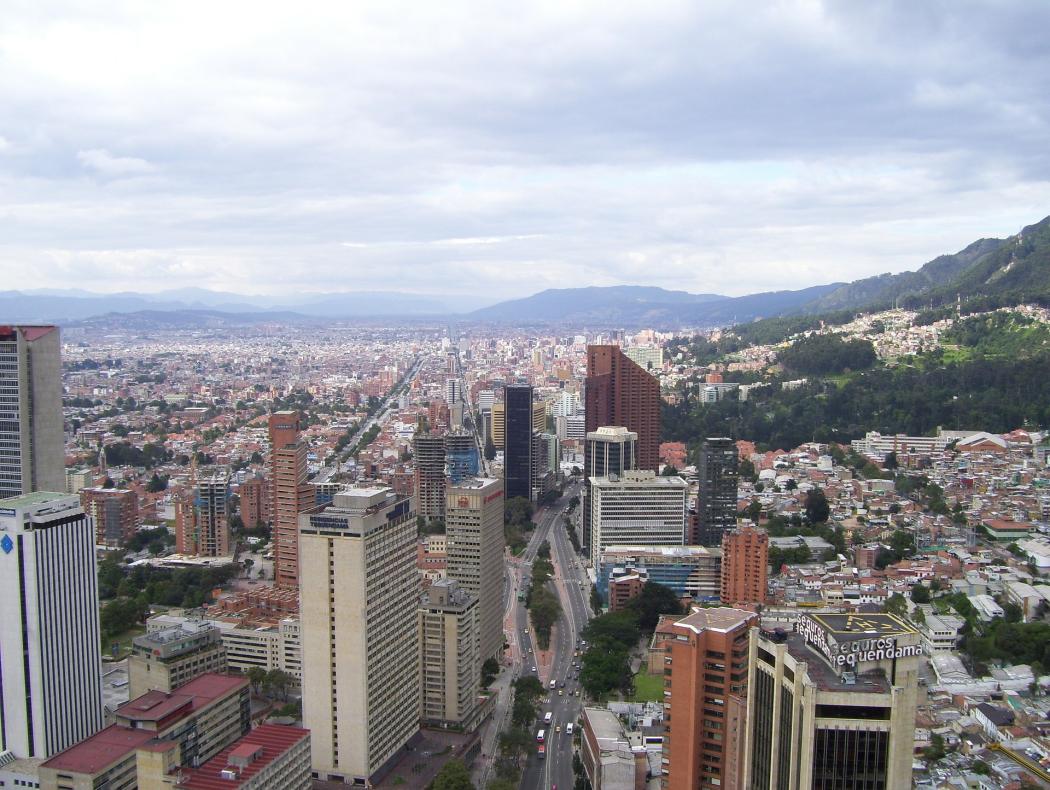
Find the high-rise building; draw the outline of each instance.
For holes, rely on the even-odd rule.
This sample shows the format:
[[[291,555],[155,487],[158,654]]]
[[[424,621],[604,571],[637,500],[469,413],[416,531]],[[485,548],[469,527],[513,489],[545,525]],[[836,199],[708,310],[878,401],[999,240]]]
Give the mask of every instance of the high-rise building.
[[[630,545],[612,545],[602,552],[599,565],[595,569],[597,577],[596,590],[604,602],[608,602],[608,590],[611,581],[623,571],[644,572],[648,580],[671,588],[679,598],[688,597],[703,603],[719,602],[721,551],[693,545],[678,546]]]
[[[248,478],[239,484],[237,492],[239,499],[239,513],[245,529],[255,529],[269,520],[268,507],[267,484],[262,478],[253,476]]]
[[[591,505],[590,544],[592,566],[598,569],[602,553],[609,547],[615,545],[684,545],[688,484],[680,477],[660,477],[648,470],[629,470],[620,475],[590,478],[592,499]]]
[[[628,358],[647,371],[658,371],[662,369],[663,365],[663,348],[660,346],[645,345],[647,346],[633,346],[626,349],[624,353]]]
[[[59,328],[55,326],[5,326],[0,326],[0,498],[17,496],[35,491],[65,492],[64,459],[64,436],[62,412],[61,349]]]
[[[445,474],[446,458],[445,437],[440,433],[417,432],[413,438],[413,456],[415,483],[416,509],[418,515],[428,520],[443,519],[445,512],[445,491],[446,483]]]
[[[64,493],[36,492],[0,500],[0,701],[0,751],[9,751],[19,758],[46,758],[97,732],[103,725],[99,612],[94,528],[76,497]]]
[[[175,520],[175,547],[178,554],[192,556],[198,553],[199,539],[195,487],[172,487],[171,494]]]
[[[722,548],[721,589],[720,597],[723,603],[728,605],[747,604],[764,604],[767,598],[769,537],[767,532],[750,526],[744,526],[724,533]]]
[[[738,488],[738,452],[734,441],[730,438],[707,438],[700,449],[698,469],[699,486],[697,507],[698,511],[698,536],[702,546],[721,546],[724,532],[734,528],[736,523]]]
[[[134,535],[140,525],[138,494],[133,490],[95,487],[81,488],[79,493],[81,504],[86,513],[93,519],[96,531],[96,544],[111,547],[120,547]]]
[[[504,492],[503,481],[491,478],[471,478],[450,486],[447,493],[446,518],[447,576],[456,581],[465,590],[479,599],[479,636],[481,661],[500,655],[503,643],[503,614],[502,595],[505,540],[504,527]]]
[[[491,389],[478,390],[477,401],[479,411],[491,411],[492,408],[495,402],[495,392]]]
[[[129,696],[133,699],[153,690],[168,693],[201,675],[208,673],[221,673],[226,671],[226,653],[219,628],[200,619],[189,619],[179,625],[150,632],[134,639],[128,662]]]
[[[921,634],[905,622],[889,614],[816,614],[799,616],[794,631],[753,629],[750,638],[746,740],[742,786],[754,790],[801,790],[809,788],[892,790],[911,786]]]
[[[198,554],[202,556],[215,557],[231,556],[230,527],[229,522],[231,501],[230,482],[230,470],[225,465],[202,469],[198,474],[197,497],[197,516]]]
[[[312,733],[313,767],[319,779],[364,784],[399,756],[419,727],[418,577],[415,562],[417,532],[410,499],[381,488],[349,488],[335,496],[333,506],[300,516],[301,599],[308,603],[301,610],[304,724]]]
[[[451,406],[462,401],[462,388],[461,381],[457,378],[451,377],[446,380],[445,397],[446,402]]]
[[[478,637],[479,614],[478,597],[460,588],[456,580],[444,579],[435,582],[425,590],[418,611],[420,658],[421,718],[426,723],[442,726],[472,727],[477,710],[481,667]]]
[[[600,426],[621,426],[637,434],[636,457],[637,468],[659,471],[660,412],[661,408],[659,382],[643,368],[628,358],[617,345],[592,345],[587,348],[588,370],[585,385],[585,411],[587,432],[597,431]]]
[[[533,406],[533,388],[528,385],[508,385],[504,391],[504,402],[506,418],[504,453],[505,494],[508,499],[519,497],[532,499],[533,466],[532,462],[533,446],[532,438],[533,434],[532,416]]]
[[[298,548],[298,516],[314,505],[314,492],[308,482],[307,459],[307,446],[301,435],[302,425],[300,412],[294,411],[279,411],[270,415],[268,424],[270,448],[270,516],[272,523],[274,562],[274,579],[277,586],[293,588],[298,585],[299,575]]]
[[[663,742],[666,771],[663,780],[664,790],[694,790],[698,788],[742,788],[736,769],[740,763],[741,754],[730,754],[728,748],[726,712],[732,696],[745,698],[748,669],[749,631],[759,618],[752,612],[724,607],[695,610],[672,625],[663,643],[664,655],[665,703],[667,728]]]
[[[506,437],[506,401],[493,403],[490,413],[490,420],[491,424],[490,431],[494,446],[498,449],[505,449]],[[546,413],[546,404],[541,400],[533,399],[531,409],[532,431],[537,433],[545,431],[547,426]],[[512,386],[527,386],[525,385],[508,385]],[[506,386],[503,391],[506,395]]]
[[[582,523],[589,526],[591,518],[591,503],[590,478],[612,475],[621,475],[628,470],[636,469],[636,456],[637,434],[620,426],[602,426],[586,435],[584,466],[585,474],[582,501]],[[590,547],[590,530],[585,527],[582,544],[584,551],[588,551]]]
[[[480,470],[480,459],[476,439],[470,431],[454,431],[445,436],[445,451],[446,469],[449,480],[454,484],[459,482],[465,478],[476,476]]]

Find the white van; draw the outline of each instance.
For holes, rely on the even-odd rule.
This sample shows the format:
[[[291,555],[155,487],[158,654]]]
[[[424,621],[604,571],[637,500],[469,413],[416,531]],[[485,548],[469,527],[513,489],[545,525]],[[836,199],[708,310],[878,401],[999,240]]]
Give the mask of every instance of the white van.
[[[565,732],[570,735],[573,733],[574,726],[573,723],[569,723],[566,725]]]

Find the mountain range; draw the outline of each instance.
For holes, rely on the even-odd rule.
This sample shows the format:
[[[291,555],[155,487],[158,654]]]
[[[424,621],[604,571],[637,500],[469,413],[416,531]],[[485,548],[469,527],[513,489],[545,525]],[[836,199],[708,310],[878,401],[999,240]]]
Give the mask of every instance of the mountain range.
[[[78,290],[0,291],[0,319],[14,323],[47,322],[96,325],[119,320],[123,326],[180,326],[293,322],[372,317],[433,318],[485,323],[589,325],[593,326],[714,327],[784,316],[881,309],[895,305],[916,309],[942,306],[960,301],[996,306],[1027,301],[1050,304],[1050,219],[1046,218],[1005,239],[981,238],[956,253],[938,256],[917,270],[795,290],[758,293],[740,297],[691,293],[648,286],[621,286],[554,289],[462,313],[466,296],[424,296],[394,292],[355,292],[298,295],[292,294],[279,299],[189,288],[150,294],[132,292],[101,294]]]

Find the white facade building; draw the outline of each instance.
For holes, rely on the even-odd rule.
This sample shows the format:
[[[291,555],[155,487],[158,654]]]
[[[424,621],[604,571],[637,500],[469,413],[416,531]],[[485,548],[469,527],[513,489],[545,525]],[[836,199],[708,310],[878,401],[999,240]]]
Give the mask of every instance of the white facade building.
[[[0,698],[3,707],[0,722],[0,752],[9,752],[20,759],[47,758],[96,733],[103,725],[99,612],[94,525],[82,509],[78,497],[62,493],[38,492],[0,500]]]
[[[620,475],[589,477],[591,501],[590,507],[591,559],[593,567],[598,568],[604,549],[614,545],[685,545],[688,485],[681,477],[658,477],[652,470],[629,470]]]

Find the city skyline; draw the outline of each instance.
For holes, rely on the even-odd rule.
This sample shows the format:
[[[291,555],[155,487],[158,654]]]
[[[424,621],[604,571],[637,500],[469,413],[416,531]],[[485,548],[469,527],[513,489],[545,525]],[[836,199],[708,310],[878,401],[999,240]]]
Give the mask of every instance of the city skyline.
[[[0,192],[6,205],[0,273],[12,286],[114,291],[194,286],[271,295],[352,283],[361,289],[448,295],[454,282],[499,299],[570,284],[647,284],[734,296],[909,269],[982,236],[1006,236],[1046,213],[1050,192],[1045,144],[1050,114],[1042,82],[1047,56],[1041,38],[1050,10],[1036,3],[864,8],[797,0],[742,14],[729,3],[608,6],[587,2],[520,8],[513,14],[456,2],[423,11],[394,4],[333,4],[310,15],[253,6],[80,8],[58,2],[8,9],[0,26],[0,100],[9,111],[0,123]]]

